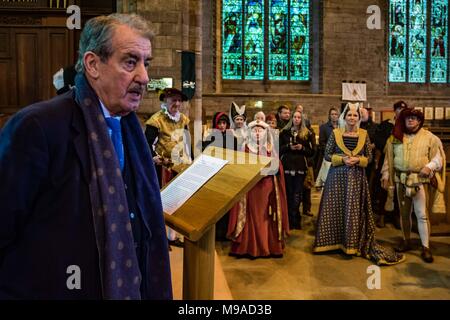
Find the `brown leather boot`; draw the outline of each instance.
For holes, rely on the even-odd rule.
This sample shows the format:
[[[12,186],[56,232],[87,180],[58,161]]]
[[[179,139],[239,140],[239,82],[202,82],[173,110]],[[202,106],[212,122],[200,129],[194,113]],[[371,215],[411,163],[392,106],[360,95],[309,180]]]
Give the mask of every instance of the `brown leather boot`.
[[[411,242],[410,240],[402,240],[398,246],[394,249],[398,252],[404,252],[408,251],[412,249]]]
[[[431,252],[430,248],[423,246],[421,256],[424,261],[428,263],[432,263],[434,260],[432,255]]]

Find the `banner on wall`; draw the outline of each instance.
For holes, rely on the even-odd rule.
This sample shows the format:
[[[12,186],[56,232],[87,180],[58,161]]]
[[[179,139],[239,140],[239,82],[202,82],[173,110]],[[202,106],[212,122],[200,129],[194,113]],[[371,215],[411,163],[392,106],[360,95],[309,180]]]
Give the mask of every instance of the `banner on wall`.
[[[342,85],[342,100],[347,101],[365,101],[367,100],[366,89],[366,83],[353,83],[343,82]]]
[[[196,82],[195,65],[195,53],[193,52],[183,51],[182,54],[182,92],[187,96],[188,100],[192,99],[195,93]]]

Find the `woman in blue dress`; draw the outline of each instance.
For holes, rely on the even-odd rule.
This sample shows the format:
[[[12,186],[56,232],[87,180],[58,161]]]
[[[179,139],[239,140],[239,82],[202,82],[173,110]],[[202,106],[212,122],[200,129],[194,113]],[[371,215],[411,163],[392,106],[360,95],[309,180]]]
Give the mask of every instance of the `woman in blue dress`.
[[[324,188],[320,204],[314,245],[313,251],[317,253],[341,249],[345,254],[361,256],[372,260],[380,265],[391,265],[404,261],[404,256],[397,253],[391,248],[382,246],[375,241],[375,227],[367,179],[365,173],[365,168],[372,158],[367,131],[358,127],[361,117],[358,104],[348,104],[340,118],[340,127],[333,130],[325,149],[325,159],[332,162]]]

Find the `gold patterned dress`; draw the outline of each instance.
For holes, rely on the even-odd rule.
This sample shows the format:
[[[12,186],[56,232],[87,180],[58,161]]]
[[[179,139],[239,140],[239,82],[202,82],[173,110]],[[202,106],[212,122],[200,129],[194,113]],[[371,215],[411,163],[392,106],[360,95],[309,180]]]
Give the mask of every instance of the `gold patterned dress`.
[[[395,252],[392,248],[382,246],[375,241],[375,227],[368,185],[364,169],[371,160],[372,155],[369,146],[370,142],[366,131],[359,128],[357,137],[343,137],[343,129],[334,129],[325,148],[325,159],[332,162],[324,188],[320,204],[313,252],[322,252],[340,249],[347,254],[361,256],[372,260],[380,265],[391,265],[404,261],[404,256]],[[350,167],[343,163],[343,156],[357,156],[360,160],[358,165]]]

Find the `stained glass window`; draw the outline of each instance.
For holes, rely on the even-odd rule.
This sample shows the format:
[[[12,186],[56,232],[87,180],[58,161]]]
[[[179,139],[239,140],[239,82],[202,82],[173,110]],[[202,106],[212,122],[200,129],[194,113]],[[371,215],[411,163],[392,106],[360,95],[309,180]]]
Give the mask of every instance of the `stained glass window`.
[[[245,0],[244,13],[245,11],[244,30],[245,39],[244,42],[244,55],[245,73],[244,75],[245,79],[254,80],[262,80],[264,77],[264,0]]]
[[[222,79],[266,80],[309,80],[310,6],[310,0],[223,0],[222,5]]]
[[[391,0],[390,4],[389,31],[390,29],[389,40],[389,81],[394,82],[402,82],[406,81],[406,0]]]
[[[288,80],[288,67],[289,63],[288,56],[288,0],[270,0],[269,29],[269,49],[270,47],[269,56],[269,79],[274,80]]]
[[[426,78],[426,36],[427,5],[426,0],[409,0],[410,4],[409,17],[409,82],[424,83]]]
[[[310,23],[309,4],[309,0],[291,0],[290,9],[291,32],[290,37],[290,74],[291,80],[309,80],[309,40],[310,29],[309,27]]]
[[[390,0],[389,5],[389,82],[398,82],[423,83],[428,82],[433,83],[445,83],[449,81],[448,69],[449,63],[449,57],[448,48],[449,38],[448,25],[449,13],[448,8],[449,0]]]
[[[430,82],[435,83],[443,83],[447,82],[448,76],[448,40],[449,36],[448,31],[448,0],[432,0],[431,5],[431,62],[430,68],[431,72],[430,77]]]
[[[242,41],[242,15],[243,17],[242,8],[242,0],[226,0],[222,8],[222,48],[223,52],[222,59],[222,77],[225,79],[242,79],[242,48],[243,50]]]

